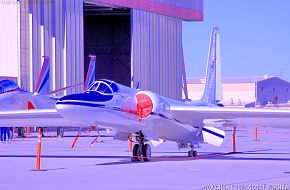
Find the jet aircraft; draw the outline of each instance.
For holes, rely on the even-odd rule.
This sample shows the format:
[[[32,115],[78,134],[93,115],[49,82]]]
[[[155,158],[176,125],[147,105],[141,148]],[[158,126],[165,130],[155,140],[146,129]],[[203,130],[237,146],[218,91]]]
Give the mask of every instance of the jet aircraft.
[[[111,129],[117,131],[114,139],[121,140],[128,140],[129,134],[135,134],[136,140],[133,150],[132,161],[149,161],[151,157],[151,146],[147,143],[150,139],[153,145],[157,145],[167,140],[176,142],[179,148],[185,148],[189,147],[188,156],[196,156],[196,151],[193,150],[195,143],[203,141],[216,146],[221,146],[225,136],[225,132],[216,126],[222,126],[226,124],[250,126],[289,127],[290,119],[290,111],[285,109],[249,108],[232,108],[222,107],[217,104],[216,72],[216,55],[214,54],[209,56],[206,74],[206,83],[203,96],[200,101],[187,101],[185,102],[171,99],[147,90],[139,90],[122,85],[110,80],[102,79],[96,81],[83,93],[68,95],[61,98],[57,101],[55,109],[16,110],[10,111],[0,111],[0,127],[13,126],[22,126],[28,124],[36,126],[44,126],[48,127],[61,126],[65,127],[78,126],[78,127],[95,125],[101,127]]]
[[[56,102],[56,109],[48,109],[0,111],[0,127],[30,125],[51,127],[56,126],[88,126],[95,125],[119,131],[115,134],[115,139],[122,140],[127,140],[130,133],[135,134],[138,143],[134,145],[132,160],[141,160],[148,161],[151,157],[151,150],[150,145],[146,143],[149,138],[153,143],[167,140],[177,142],[179,148],[192,147],[189,152],[189,156],[195,156],[196,152],[193,149],[193,144],[202,141],[209,143],[216,146],[220,146],[225,136],[223,131],[207,124],[207,120],[219,123],[221,122],[247,126],[261,126],[278,127],[285,126],[289,127],[290,117],[290,111],[282,109],[252,108],[229,108],[216,106],[210,103],[207,105],[196,105],[164,97],[156,93],[149,91],[133,89],[108,80],[98,80],[84,93],[68,95],[63,97]]]
[[[0,98],[1,106],[0,110],[15,110],[38,109],[47,109],[51,108],[51,109],[55,108],[55,104],[58,99],[62,97],[53,96],[52,94],[71,88],[81,85],[77,84],[59,89],[58,90],[50,91],[50,79],[49,75],[50,71],[50,63],[48,57],[44,56],[44,60],[39,74],[34,93],[21,89],[14,81],[10,80],[0,80]],[[92,83],[95,79],[95,70],[96,56],[92,54],[88,56],[90,57],[90,62],[84,86],[85,91]],[[58,126],[58,135],[63,136],[63,131]],[[24,133],[20,131],[18,133],[22,136]]]
[[[50,71],[50,63],[48,57],[44,57],[44,60],[39,74],[34,93],[21,89],[14,81],[10,80],[0,80],[0,98],[1,106],[0,110],[4,110],[27,109],[42,109],[55,108],[55,102],[61,97],[52,96],[51,94],[71,88],[81,85],[77,84],[59,89],[58,90],[50,91],[50,79],[49,75]],[[90,62],[84,86],[84,91],[92,84],[95,79],[95,70],[96,56],[92,54],[88,56],[90,56]]]
[[[48,93],[49,91],[49,58],[45,57],[44,56],[44,61],[39,75],[36,87],[34,93],[29,92],[22,89],[13,81],[9,80],[1,80],[0,83],[0,94],[1,110],[7,110],[22,109],[35,108],[35,104],[39,108],[53,108],[54,106],[55,101],[54,101],[47,96],[41,96]],[[36,97],[42,97],[40,98],[34,98]]]

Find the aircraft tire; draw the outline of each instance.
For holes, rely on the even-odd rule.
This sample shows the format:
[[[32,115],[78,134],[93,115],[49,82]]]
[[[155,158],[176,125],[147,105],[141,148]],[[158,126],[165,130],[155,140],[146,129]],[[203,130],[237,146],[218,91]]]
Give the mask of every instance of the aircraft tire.
[[[59,137],[63,137],[64,135],[64,128],[60,127],[57,127],[57,136]]]
[[[133,148],[133,156],[131,160],[132,161],[142,161],[142,153],[141,155],[142,152],[140,146],[139,148],[139,144],[135,144]]]
[[[151,159],[151,148],[149,144],[145,144],[142,148],[142,153],[144,162],[145,161],[150,161]]]
[[[197,151],[191,150],[189,151],[188,152],[188,157],[197,157]]]

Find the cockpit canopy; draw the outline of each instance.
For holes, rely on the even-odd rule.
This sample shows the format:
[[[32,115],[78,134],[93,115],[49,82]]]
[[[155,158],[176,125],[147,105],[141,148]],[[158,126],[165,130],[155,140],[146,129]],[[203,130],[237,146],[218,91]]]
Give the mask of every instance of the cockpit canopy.
[[[98,80],[93,83],[88,89],[87,92],[91,92],[93,91],[98,92],[104,94],[112,94],[114,92],[118,92],[119,90],[119,88],[117,84],[113,81],[102,79],[103,80]]]
[[[14,81],[8,80],[1,80],[0,83],[0,94],[3,93],[10,91],[16,90],[20,88],[19,87]]]

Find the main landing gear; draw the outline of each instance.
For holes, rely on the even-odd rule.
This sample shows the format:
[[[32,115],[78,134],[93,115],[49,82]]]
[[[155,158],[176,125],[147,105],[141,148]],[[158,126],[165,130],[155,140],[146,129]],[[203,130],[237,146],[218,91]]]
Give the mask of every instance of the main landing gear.
[[[188,157],[197,157],[197,151],[193,150],[194,146],[192,143],[189,145],[190,149],[188,152]]]
[[[135,144],[133,148],[133,156],[131,160],[132,161],[150,161],[151,159],[151,148],[149,144],[145,144],[145,139],[143,134],[140,130],[140,132],[136,133],[137,134],[136,139],[136,140],[138,143],[139,144]]]
[[[64,128],[60,127],[57,127],[57,137],[63,137],[64,135]]]

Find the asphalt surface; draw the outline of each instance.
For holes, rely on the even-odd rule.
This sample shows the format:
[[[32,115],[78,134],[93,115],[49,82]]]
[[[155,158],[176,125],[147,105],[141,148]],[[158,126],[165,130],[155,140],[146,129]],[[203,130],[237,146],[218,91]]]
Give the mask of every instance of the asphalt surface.
[[[255,130],[241,127],[237,132],[236,148],[238,153],[233,153],[232,140],[232,132],[228,128],[225,141],[221,147],[217,148],[207,144],[201,144],[197,149],[199,155],[195,158],[188,158],[186,149],[178,150],[175,142],[167,142],[157,147],[152,147],[152,162],[131,162],[131,152],[129,152],[129,142],[115,141],[110,134],[103,132],[99,142],[90,147],[90,143],[96,138],[96,132],[86,133],[79,138],[73,150],[71,147],[77,133],[73,131],[66,132],[64,138],[56,138],[54,132],[46,133],[46,137],[42,138],[41,171],[36,171],[37,133],[33,133],[28,138],[14,138],[12,142],[0,143],[0,189],[77,189],[157,189],[194,189],[217,190],[290,190],[290,130],[282,129],[259,128],[258,140],[255,140]]]

